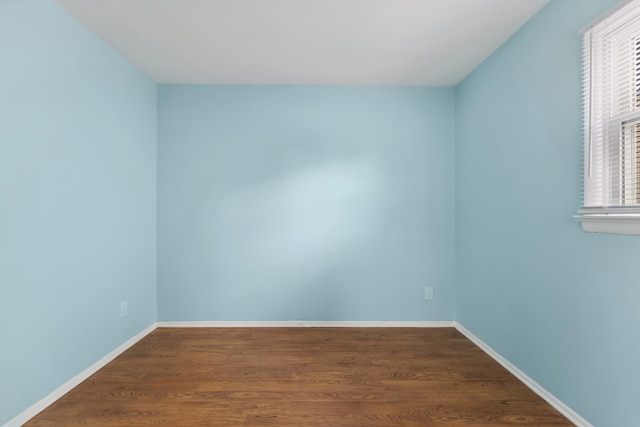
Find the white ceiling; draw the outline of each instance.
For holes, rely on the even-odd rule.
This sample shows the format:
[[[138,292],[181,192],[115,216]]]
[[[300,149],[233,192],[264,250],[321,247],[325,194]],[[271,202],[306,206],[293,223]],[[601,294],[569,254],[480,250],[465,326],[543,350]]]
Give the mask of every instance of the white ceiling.
[[[455,86],[541,8],[549,0],[84,0],[57,0],[61,5],[151,78],[160,83],[340,85],[426,86]]]

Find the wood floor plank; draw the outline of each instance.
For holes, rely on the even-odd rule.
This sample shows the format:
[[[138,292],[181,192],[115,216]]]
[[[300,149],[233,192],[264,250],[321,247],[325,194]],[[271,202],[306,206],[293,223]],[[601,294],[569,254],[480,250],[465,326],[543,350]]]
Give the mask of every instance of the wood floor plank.
[[[30,421],[26,426],[221,426],[450,426],[461,425],[494,426],[498,425],[565,426],[572,424],[482,351],[453,328],[160,328],[153,332]]]

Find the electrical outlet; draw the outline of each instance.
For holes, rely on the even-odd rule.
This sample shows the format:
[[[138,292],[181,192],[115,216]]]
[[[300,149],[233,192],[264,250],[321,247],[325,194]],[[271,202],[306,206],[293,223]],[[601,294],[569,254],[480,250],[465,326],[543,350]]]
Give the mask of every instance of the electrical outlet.
[[[126,316],[127,316],[128,312],[128,302],[129,301],[125,300],[120,303],[120,317],[122,318]]]
[[[433,291],[433,287],[425,287],[425,300],[433,300],[434,296]]]

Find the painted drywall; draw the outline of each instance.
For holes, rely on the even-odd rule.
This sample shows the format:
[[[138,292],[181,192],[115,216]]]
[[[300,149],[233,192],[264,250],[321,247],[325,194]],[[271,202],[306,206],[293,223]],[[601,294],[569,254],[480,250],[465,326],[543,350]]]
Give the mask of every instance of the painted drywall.
[[[0,0],[0,160],[0,410],[0,424],[8,421],[156,320],[156,213],[156,86],[51,0]],[[119,307],[121,300],[129,300],[129,315],[120,320]]]
[[[454,244],[454,89],[323,87],[164,86],[159,87],[158,210],[159,320],[449,320],[453,318]],[[424,286],[434,286],[435,300],[424,301]]]
[[[637,402],[640,391],[640,275],[640,240],[637,236],[597,235],[584,233],[572,218],[579,208],[582,121],[581,114],[581,30],[618,0],[554,0],[456,88],[456,180],[457,320],[595,426],[629,426],[638,424]]]

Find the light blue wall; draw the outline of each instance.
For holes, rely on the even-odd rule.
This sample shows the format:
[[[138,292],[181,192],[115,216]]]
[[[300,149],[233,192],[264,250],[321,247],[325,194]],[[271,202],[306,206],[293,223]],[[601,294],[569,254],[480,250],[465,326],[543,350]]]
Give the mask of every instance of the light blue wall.
[[[159,90],[159,152],[158,283],[160,320],[446,320],[453,319],[454,243],[454,89],[396,88],[161,86]],[[424,301],[424,286],[434,286],[436,299]]]
[[[457,88],[453,89],[161,86],[158,99],[159,128],[156,158],[156,86],[49,0],[0,0],[0,118],[0,374],[0,425],[156,320],[457,320],[595,425],[623,426],[636,424],[635,404],[640,391],[640,280],[638,273],[639,237],[585,234],[571,218],[578,208],[581,131],[579,30],[618,0],[554,0]],[[158,299],[156,307],[156,211],[158,220]],[[130,315],[119,319],[119,302],[129,299]],[[435,287],[435,301],[424,301],[424,285]],[[156,160],[159,191],[156,210]]]
[[[637,408],[640,388],[640,236],[595,235],[584,233],[572,218],[579,206],[581,133],[581,39],[578,32],[618,0],[554,0],[459,86],[456,92],[456,109],[457,317],[460,322],[581,415],[597,426],[638,426]]]
[[[156,85],[119,56],[51,0],[0,0],[0,389],[0,424],[5,423],[156,320],[156,223]],[[119,301],[129,300],[129,316],[119,319]]]

